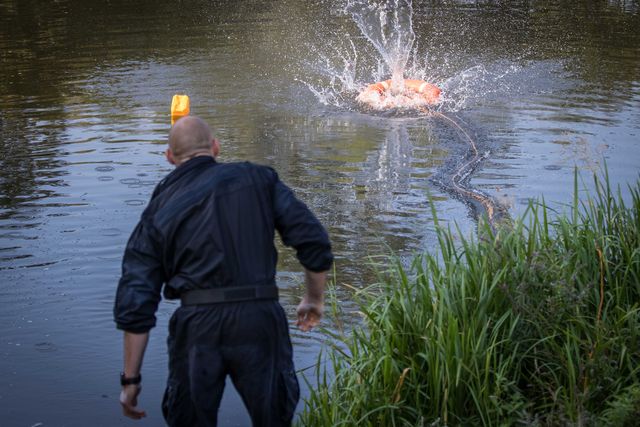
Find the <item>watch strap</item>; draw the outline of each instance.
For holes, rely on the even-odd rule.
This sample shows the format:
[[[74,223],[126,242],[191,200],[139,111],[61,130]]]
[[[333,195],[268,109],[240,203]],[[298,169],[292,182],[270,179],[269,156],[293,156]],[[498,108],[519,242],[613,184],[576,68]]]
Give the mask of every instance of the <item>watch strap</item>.
[[[142,379],[141,374],[139,374],[135,377],[133,377],[127,378],[124,373],[123,371],[120,375],[120,380],[121,386],[134,385],[136,385],[140,384]]]

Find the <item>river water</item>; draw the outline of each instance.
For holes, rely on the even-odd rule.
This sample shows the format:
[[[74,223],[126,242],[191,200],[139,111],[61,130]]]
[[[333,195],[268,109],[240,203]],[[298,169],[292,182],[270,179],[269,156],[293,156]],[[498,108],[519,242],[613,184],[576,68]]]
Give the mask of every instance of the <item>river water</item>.
[[[457,132],[438,119],[414,114],[372,114],[354,105],[352,89],[384,76],[380,56],[343,2],[297,0],[187,1],[0,0],[0,417],[2,426],[162,426],[159,405],[166,375],[165,326],[176,304],[163,301],[143,367],[145,379],[141,404],[150,415],[141,422],[125,421],[118,410],[118,374],[121,369],[121,333],[115,330],[111,314],[123,248],[157,181],[171,170],[162,155],[169,126],[169,106],[173,93],[190,94],[193,112],[209,122],[222,142],[221,161],[250,160],[273,166],[329,229],[335,248],[337,293],[346,322],[354,322],[349,286],[363,287],[375,279],[370,261],[391,251],[403,257],[434,248],[434,226],[428,194],[443,224],[458,224],[462,233],[473,235],[476,222],[473,208],[437,184],[459,162],[467,148]],[[632,183],[640,170],[640,7],[638,1],[493,1],[418,1],[413,6],[414,54],[413,73],[443,87],[444,102],[437,109],[460,123],[488,155],[471,177],[470,184],[495,198],[513,216],[522,214],[529,199],[541,196],[559,211],[572,199],[574,166],[581,172],[588,189],[591,174],[606,162],[613,185]],[[302,291],[302,275],[292,252],[282,247],[278,281],[290,321]],[[292,328],[297,368],[312,366],[325,338],[318,332],[303,334]],[[227,392],[220,411],[221,426],[248,425],[237,394]]]

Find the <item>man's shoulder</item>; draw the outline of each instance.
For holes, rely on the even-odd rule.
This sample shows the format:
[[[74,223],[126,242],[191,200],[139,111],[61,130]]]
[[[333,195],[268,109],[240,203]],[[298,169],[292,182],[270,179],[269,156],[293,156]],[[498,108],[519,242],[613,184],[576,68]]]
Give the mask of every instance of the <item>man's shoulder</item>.
[[[223,167],[234,168],[251,169],[260,170],[264,170],[275,171],[272,167],[250,161],[239,161],[235,162],[229,162],[219,163],[219,165]]]
[[[256,163],[249,161],[241,161],[237,162],[220,163],[219,166],[221,166],[220,171],[224,170],[231,173],[236,172],[242,174],[251,173],[268,180],[278,180],[278,175],[274,168],[269,166]]]

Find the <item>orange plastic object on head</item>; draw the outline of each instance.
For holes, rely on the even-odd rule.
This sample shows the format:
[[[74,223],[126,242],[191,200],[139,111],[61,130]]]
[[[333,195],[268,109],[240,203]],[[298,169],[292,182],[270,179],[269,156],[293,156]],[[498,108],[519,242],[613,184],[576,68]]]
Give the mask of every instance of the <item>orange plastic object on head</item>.
[[[171,123],[172,127],[176,121],[182,117],[187,116],[190,112],[190,101],[188,95],[181,95],[177,94],[173,96],[171,107]]]

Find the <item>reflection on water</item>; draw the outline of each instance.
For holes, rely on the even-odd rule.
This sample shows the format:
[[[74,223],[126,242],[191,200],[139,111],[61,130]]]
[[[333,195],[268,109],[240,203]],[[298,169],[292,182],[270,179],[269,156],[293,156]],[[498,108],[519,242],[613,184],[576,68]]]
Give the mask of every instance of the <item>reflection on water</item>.
[[[381,57],[339,2],[287,0],[279,1],[195,1],[179,7],[173,2],[2,0],[0,4],[0,262],[0,404],[5,425],[84,425],[90,415],[97,426],[130,425],[117,414],[117,374],[120,370],[120,336],[111,323],[111,308],[123,247],[156,182],[172,169],[162,158],[169,122],[169,103],[174,92],[190,93],[193,111],[211,123],[223,144],[222,160],[248,159],[273,166],[328,226],[335,246],[338,283],[361,287],[374,280],[367,258],[392,249],[403,256],[434,247],[433,223],[426,196],[429,192],[444,223],[458,222],[465,233],[475,232],[469,209],[429,183],[445,163],[465,152],[461,140],[440,123],[420,118],[373,116],[357,111],[341,87],[373,81]],[[571,201],[573,165],[589,173],[606,159],[613,184],[630,182],[638,175],[640,122],[640,13],[636,2],[545,1],[541,2],[422,2],[413,5],[416,59],[422,73],[442,86],[447,100],[442,111],[455,113],[491,154],[471,182],[510,206],[512,215],[523,211],[525,201],[543,194],[552,204]],[[149,411],[149,419],[135,425],[160,425],[159,403],[166,371],[164,332],[175,303],[163,303],[145,364],[145,386],[142,403]],[[300,272],[291,251],[282,250],[279,280],[286,309],[291,314],[302,292]],[[323,338],[318,332],[308,335],[292,331],[298,369],[312,365]],[[222,425],[244,425],[239,400],[229,393],[221,410]],[[353,311],[349,289],[341,284],[336,291],[347,314]],[[358,71],[351,75],[345,66],[357,56]],[[343,320],[347,325],[358,317],[352,313]]]

